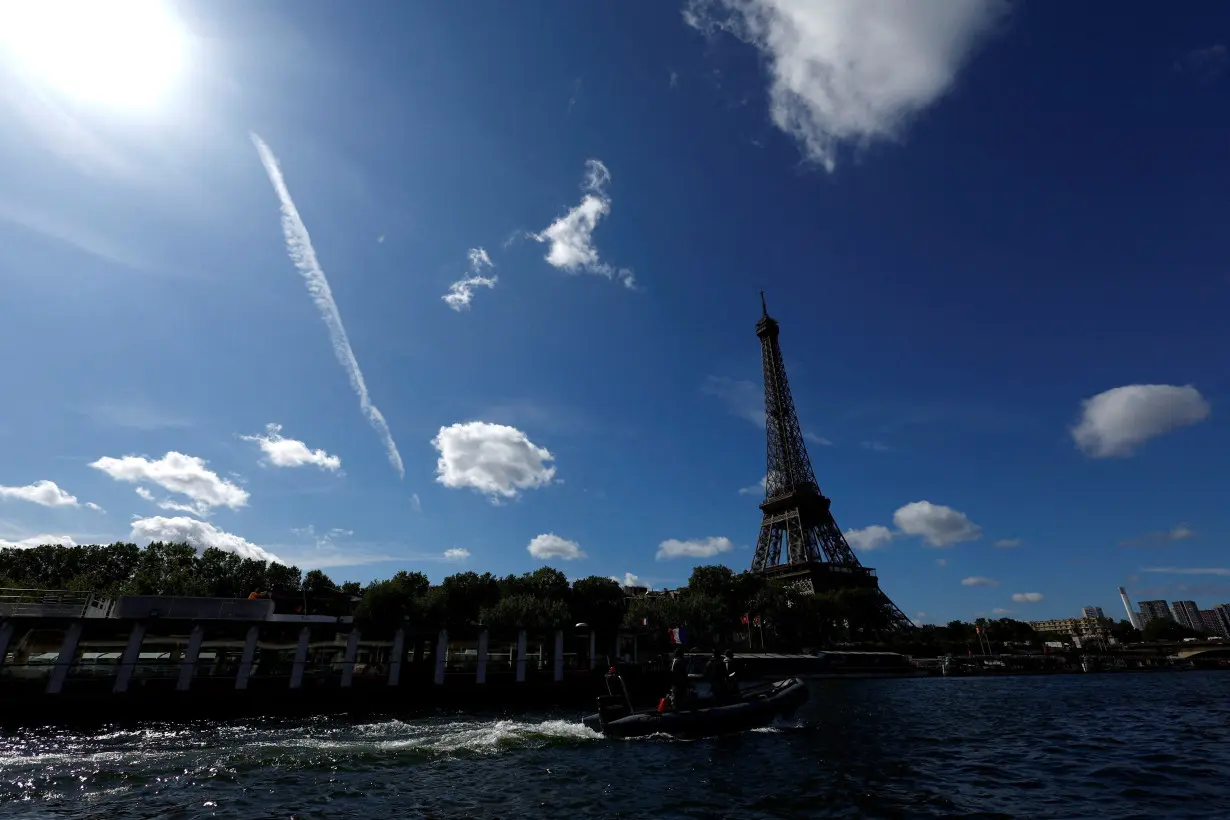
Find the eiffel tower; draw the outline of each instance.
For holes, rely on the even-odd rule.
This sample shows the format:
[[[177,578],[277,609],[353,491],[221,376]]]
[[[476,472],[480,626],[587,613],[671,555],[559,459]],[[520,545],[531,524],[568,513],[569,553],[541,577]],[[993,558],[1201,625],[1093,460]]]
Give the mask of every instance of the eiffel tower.
[[[874,569],[862,566],[830,513],[830,500],[821,493],[812,468],[788,383],[779,341],[779,324],[768,315],[763,291],[761,295],[762,315],[755,328],[762,345],[767,443],[765,498],[760,505],[763,517],[751,570],[796,585],[814,593],[846,588],[875,588],[889,616],[889,629],[894,632],[913,628],[913,624],[879,588]]]

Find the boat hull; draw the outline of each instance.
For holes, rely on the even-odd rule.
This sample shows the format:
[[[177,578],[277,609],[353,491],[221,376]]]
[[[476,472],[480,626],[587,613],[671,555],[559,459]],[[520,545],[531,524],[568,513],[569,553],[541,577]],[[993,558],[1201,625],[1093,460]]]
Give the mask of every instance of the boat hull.
[[[739,703],[698,709],[665,712],[643,711],[604,722],[597,713],[584,719],[584,724],[610,737],[621,738],[640,737],[658,734],[689,738],[706,737],[740,732],[768,725],[777,717],[787,715],[805,703],[809,696],[807,685],[802,679],[795,678],[776,682],[753,693],[745,693],[745,700]]]

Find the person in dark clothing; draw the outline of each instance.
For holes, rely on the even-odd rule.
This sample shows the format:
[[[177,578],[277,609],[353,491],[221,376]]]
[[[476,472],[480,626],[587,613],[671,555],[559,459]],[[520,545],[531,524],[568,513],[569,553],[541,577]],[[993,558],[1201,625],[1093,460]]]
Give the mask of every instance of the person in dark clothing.
[[[687,661],[684,656],[683,647],[679,647],[675,650],[670,669],[670,676],[671,686],[670,695],[672,706],[676,709],[680,709],[687,700],[689,686]]]
[[[704,677],[710,688],[714,701],[720,704],[725,698],[724,680],[726,673],[722,655],[720,650],[715,648],[704,670]]]
[[[732,651],[728,649],[725,653],[723,666],[725,675],[724,673],[723,689],[726,694],[725,698],[728,702],[738,700],[740,695],[734,656]]]

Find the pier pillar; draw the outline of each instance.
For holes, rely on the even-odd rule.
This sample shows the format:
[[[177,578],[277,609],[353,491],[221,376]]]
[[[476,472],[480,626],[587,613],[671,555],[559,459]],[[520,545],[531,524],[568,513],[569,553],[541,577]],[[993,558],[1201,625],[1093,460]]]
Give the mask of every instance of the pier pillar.
[[[3,666],[8,646],[11,640],[14,630],[14,625],[10,621],[6,621],[0,624],[0,667]]]
[[[361,634],[359,630],[353,628],[349,634],[342,666],[341,681],[340,686],[343,688],[349,688],[352,684],[356,656],[358,644]]]
[[[486,682],[489,647],[489,635],[488,631],[484,629],[479,634],[477,651],[476,684],[485,684]]]
[[[526,672],[526,661],[527,635],[525,630],[519,630],[516,649],[516,682],[521,683],[525,682]]]
[[[308,644],[310,636],[310,628],[305,626],[300,631],[289,684],[289,688],[297,690],[301,687],[308,649]]]
[[[434,683],[438,685],[443,685],[445,678],[445,674],[448,643],[448,631],[445,629],[441,629],[438,638],[435,659]]]
[[[203,638],[204,631],[202,625],[196,624],[192,629],[184,656],[181,662],[179,679],[176,687],[178,691],[189,691],[195,671]]]
[[[119,665],[113,688],[113,693],[123,693],[127,692],[135,667],[139,660],[140,650],[146,628],[144,622],[137,622],[133,626]]]
[[[589,650],[588,667],[591,671],[597,668],[597,660],[596,656],[597,652],[597,633],[591,630],[589,637]]]
[[[253,666],[259,635],[259,627],[251,626],[247,633],[244,647],[236,677],[235,690],[246,690]]]
[[[563,655],[564,649],[564,634],[562,630],[556,630],[555,635],[553,660],[554,662],[554,681],[559,682],[563,681],[564,665],[564,659]]]
[[[391,655],[387,685],[395,687],[399,685],[401,669],[405,652],[404,646],[405,636],[405,632],[404,628],[398,628],[395,633]]]
[[[65,681],[75,658],[77,648],[83,629],[82,623],[78,621],[71,624],[67,632],[47,686],[46,693],[51,694],[59,694],[62,690]]]

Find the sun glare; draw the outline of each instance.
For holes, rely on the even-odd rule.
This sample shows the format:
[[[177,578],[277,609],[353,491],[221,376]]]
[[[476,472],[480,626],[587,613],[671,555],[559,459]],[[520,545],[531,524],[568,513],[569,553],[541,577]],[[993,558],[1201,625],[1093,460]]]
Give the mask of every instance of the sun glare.
[[[15,61],[17,68],[32,79],[85,102],[127,108],[151,107],[163,99],[177,80],[185,62],[186,38],[182,26],[160,0],[0,0],[0,46]]]

